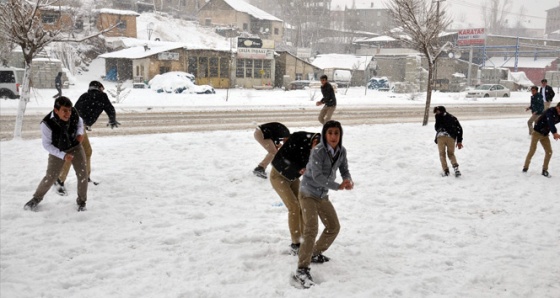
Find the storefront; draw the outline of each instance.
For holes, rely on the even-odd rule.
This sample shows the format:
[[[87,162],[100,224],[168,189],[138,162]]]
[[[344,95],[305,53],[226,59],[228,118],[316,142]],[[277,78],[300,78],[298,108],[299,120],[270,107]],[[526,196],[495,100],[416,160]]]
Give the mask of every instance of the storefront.
[[[263,89],[264,88],[271,88],[274,84],[275,65],[274,58],[274,42],[271,40],[265,40],[250,38],[240,38],[238,40],[238,44],[235,68],[235,83],[238,87]]]

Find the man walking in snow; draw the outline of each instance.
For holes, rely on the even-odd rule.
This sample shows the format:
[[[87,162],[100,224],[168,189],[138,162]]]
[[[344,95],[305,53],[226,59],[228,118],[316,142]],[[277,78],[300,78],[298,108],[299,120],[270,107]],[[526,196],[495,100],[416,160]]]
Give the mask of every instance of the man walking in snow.
[[[79,114],[83,119],[86,130],[91,130],[91,126],[93,126],[102,112],[105,111],[109,118],[109,123],[106,125],[114,128],[121,124],[116,119],[116,112],[108,97],[104,92],[104,87],[99,81],[91,81],[87,92],[81,95],[76,103],[75,107]],[[59,178],[55,183],[56,190],[59,195],[66,195],[67,193],[64,184],[65,181],[70,168],[70,163],[66,162],[60,174]],[[91,182],[90,176],[91,172],[91,161],[92,149],[87,134],[84,130],[84,139],[82,143],[85,152],[87,163],[87,181]]]
[[[457,177],[461,176],[455,154],[455,146],[459,149],[463,148],[462,142],[463,138],[463,131],[458,119],[454,116],[446,112],[445,106],[436,106],[433,111],[434,112],[436,121],[435,126],[436,133],[435,142],[438,146],[440,160],[444,176],[449,176],[449,170],[447,162],[446,153],[454,169],[455,175]]]
[[[532,134],[529,152],[526,157],[523,169],[523,173],[527,172],[532,158],[536,150],[537,143],[540,142],[545,152],[544,162],[542,168],[542,175],[546,177],[550,177],[548,170],[548,166],[552,155],[552,150],[550,140],[548,136],[551,131],[555,140],[559,140],[560,136],[555,125],[560,122],[560,101],[555,107],[547,109],[537,120]]]
[[[550,108],[551,103],[555,95],[555,93],[552,87],[547,84],[547,81],[548,80],[544,79],[540,81],[542,85],[540,90],[539,93],[541,93],[544,104],[544,108],[545,110]]]
[[[58,98],[58,97],[62,96],[62,74],[64,73],[60,72],[59,72],[55,79],[55,88],[56,88],[58,92],[53,98]]]
[[[331,120],[333,114],[336,108],[337,103],[334,89],[328,81],[328,78],[325,74],[320,77],[321,86],[321,90],[323,97],[321,100],[316,102],[316,106],[324,105],[319,114],[318,119],[321,124],[324,124],[330,120]]]

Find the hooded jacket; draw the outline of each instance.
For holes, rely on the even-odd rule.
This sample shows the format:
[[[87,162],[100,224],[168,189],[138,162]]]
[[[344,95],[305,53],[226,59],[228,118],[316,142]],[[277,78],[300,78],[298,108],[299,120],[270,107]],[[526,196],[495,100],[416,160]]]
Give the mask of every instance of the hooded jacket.
[[[332,123],[339,124],[337,121],[328,121],[323,128],[321,136],[321,143],[316,146],[312,151],[304,173],[302,177],[300,188],[300,193],[304,195],[323,199],[327,198],[329,189],[338,190],[340,184],[335,182],[337,169],[339,170],[343,179],[352,179],[348,168],[347,155],[346,150],[342,145],[343,134],[342,127],[335,125],[328,125]],[[339,151],[336,156],[332,156],[328,149],[328,144],[326,140],[326,133],[327,129],[334,126],[340,127],[340,141],[338,145]]]
[[[82,118],[86,126],[91,126],[95,123],[102,112],[105,111],[109,117],[109,121],[112,123],[116,122],[116,112],[107,95],[96,87],[94,86],[90,86],[88,92],[82,94],[76,103],[75,107],[79,114]]]
[[[293,133],[277,152],[272,162],[272,166],[283,176],[288,180],[293,181],[301,176],[300,171],[301,169],[305,168],[308,162],[312,147],[313,140],[316,138],[320,138],[320,134],[302,131],[298,131]]]
[[[557,107],[552,107],[548,109],[538,118],[534,127],[534,130],[547,137],[550,132],[557,133],[558,131],[554,124],[560,123],[560,116],[557,111]]]
[[[440,106],[435,108],[441,112],[435,115],[436,123],[435,122],[436,137],[435,141],[437,144],[437,137],[439,133],[447,133],[451,138],[455,139],[457,143],[462,143],[463,137],[463,133],[461,125],[456,117],[446,112],[445,108],[442,106]]]
[[[271,123],[266,123],[258,126],[258,128],[262,131],[264,139],[270,139],[274,141],[274,143],[278,145],[282,139],[290,136],[290,132],[288,128],[284,125],[280,123],[276,122],[269,122]]]

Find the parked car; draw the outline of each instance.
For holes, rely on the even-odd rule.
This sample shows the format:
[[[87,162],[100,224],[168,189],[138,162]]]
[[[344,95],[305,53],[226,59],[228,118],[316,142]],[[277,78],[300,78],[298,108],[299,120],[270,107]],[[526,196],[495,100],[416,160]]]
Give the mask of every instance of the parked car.
[[[382,91],[389,91],[390,89],[390,85],[389,80],[385,77],[372,77],[368,82],[367,87],[370,89]]]
[[[0,68],[0,98],[16,99],[20,97],[20,87],[21,87],[24,69],[12,68],[6,68],[2,67],[4,68]]]
[[[197,85],[194,83],[195,79],[194,75],[184,72],[177,71],[173,71],[162,74],[157,75],[148,82],[149,87],[159,93],[185,93],[208,94],[214,94],[215,92],[214,88],[209,85]]]
[[[311,81],[307,80],[295,80],[297,81],[292,81],[289,85],[289,90],[293,90],[304,89],[308,88]]]
[[[474,90],[468,91],[466,97],[468,98],[491,97],[510,97],[510,90],[502,85],[498,84],[484,84],[476,87]]]

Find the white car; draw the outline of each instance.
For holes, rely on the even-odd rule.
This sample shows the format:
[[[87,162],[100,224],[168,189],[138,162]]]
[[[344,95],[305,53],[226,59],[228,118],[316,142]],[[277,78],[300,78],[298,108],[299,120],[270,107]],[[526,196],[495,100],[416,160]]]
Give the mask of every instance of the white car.
[[[184,72],[177,71],[174,71],[154,76],[148,83],[149,87],[159,93],[185,93],[208,94],[214,94],[215,92],[214,88],[209,85],[196,85],[194,82],[195,78],[192,74]]]
[[[469,98],[492,97],[510,97],[510,90],[502,85],[498,84],[484,84],[476,87],[474,90],[468,91],[466,97]]]
[[[12,68],[8,68],[0,67],[0,98],[16,99],[20,97],[20,92],[24,70],[25,69]]]

